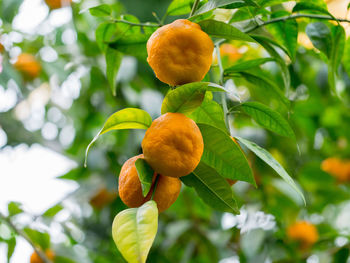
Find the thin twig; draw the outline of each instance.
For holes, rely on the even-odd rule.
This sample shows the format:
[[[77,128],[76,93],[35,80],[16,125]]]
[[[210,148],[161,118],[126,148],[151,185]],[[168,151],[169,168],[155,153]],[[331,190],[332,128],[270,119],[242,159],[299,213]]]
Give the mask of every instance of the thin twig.
[[[161,27],[161,25],[159,24],[155,24],[139,23],[135,23],[125,20],[119,19],[116,19],[112,20],[113,22],[118,23],[122,23],[127,24],[133,26],[149,27]]]
[[[193,16],[199,4],[200,0],[195,0],[194,5],[193,3],[192,9],[190,13],[189,18]]]
[[[264,21],[260,24],[259,24],[252,28],[244,32],[247,33],[248,33],[266,25],[273,23],[284,21],[291,19],[302,18],[310,18],[327,20],[331,20],[341,22],[345,22],[350,23],[350,20],[339,18],[335,18],[330,16],[311,14],[293,14],[295,15],[291,15],[277,18],[266,21]]]
[[[35,245],[32,240],[28,237],[26,233],[16,227],[10,219],[11,218],[9,218],[5,216],[0,212],[0,218],[2,218],[8,226],[12,228],[17,234],[25,239],[32,247],[38,256],[46,263],[53,263],[45,254],[42,250]]]

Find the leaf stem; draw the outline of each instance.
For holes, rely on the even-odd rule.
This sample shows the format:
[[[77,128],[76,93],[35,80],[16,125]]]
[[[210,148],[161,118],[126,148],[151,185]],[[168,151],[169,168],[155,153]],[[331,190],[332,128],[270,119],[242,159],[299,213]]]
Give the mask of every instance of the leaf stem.
[[[125,20],[119,19],[116,19],[112,20],[113,22],[118,23],[122,23],[127,24],[132,26],[149,27],[159,27],[163,26],[160,24],[156,24],[140,23],[136,23]]]
[[[10,218],[5,216],[0,212],[0,218],[4,220],[4,221],[9,227],[13,229],[13,231],[26,240],[32,247],[38,256],[46,263],[52,263],[52,261],[47,257],[43,251],[34,244],[32,240],[28,237],[26,233],[16,227],[13,223]]]
[[[195,0],[194,5],[193,3],[192,9],[190,13],[189,18],[193,16],[199,4],[200,0]]]
[[[330,16],[323,15],[309,14],[295,14],[293,15],[285,16],[269,20],[268,21],[264,21],[260,24],[259,24],[252,28],[251,28],[244,32],[247,33],[248,33],[266,25],[278,22],[285,21],[290,19],[303,18],[311,18],[316,19],[331,20],[341,22],[345,22],[350,23],[350,20],[346,19],[339,18],[335,18]]]

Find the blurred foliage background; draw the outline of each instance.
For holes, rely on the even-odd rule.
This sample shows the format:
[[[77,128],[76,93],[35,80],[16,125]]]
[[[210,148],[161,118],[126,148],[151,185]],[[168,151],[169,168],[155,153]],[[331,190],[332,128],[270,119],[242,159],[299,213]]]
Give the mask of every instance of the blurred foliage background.
[[[87,168],[82,167],[86,147],[102,126],[106,118],[118,110],[128,107],[136,107],[146,110],[154,118],[160,115],[161,101],[168,89],[156,78],[145,60],[131,55],[123,55],[117,78],[116,97],[112,93],[106,75],[106,65],[102,44],[96,41],[95,31],[107,18],[91,16],[88,8],[103,3],[112,4],[114,17],[133,15],[140,21],[158,23],[155,16],[164,17],[171,0],[73,1],[72,6],[50,11],[44,1],[36,1],[42,21],[34,28],[27,29],[20,17],[31,4],[29,0],[0,0],[0,34],[2,69],[0,76],[0,132],[5,139],[0,151],[23,144],[28,145],[39,144],[67,157],[76,163],[76,168],[60,176],[60,180],[78,182],[79,188],[40,215],[32,214],[17,202],[10,202],[0,222],[0,241],[4,246],[9,261],[15,251],[18,234],[24,235],[41,248],[53,250],[57,256],[55,262],[124,262],[111,237],[111,223],[115,215],[126,207],[117,196],[117,179],[121,166],[125,160],[139,153],[144,131],[134,130],[123,130],[103,135],[90,151]],[[250,139],[270,151],[302,188],[307,205],[263,162],[247,151],[248,157],[258,184],[258,189],[244,182],[237,182],[233,187],[241,210],[240,216],[216,212],[204,204],[190,187],[183,188],[179,198],[170,209],[160,215],[158,233],[147,262],[338,262],[349,262],[350,234],[350,194],[349,181],[342,181],[321,169],[321,162],[330,157],[350,160],[350,84],[349,59],[337,68],[336,88],[338,96],[332,96],[327,74],[327,59],[323,53],[315,49],[304,32],[311,19],[299,18],[297,22],[299,27],[298,43],[293,63],[280,49],[278,54],[286,60],[291,82],[289,94],[292,108],[288,112],[276,102],[269,105],[286,116],[296,135],[296,142],[263,129],[246,115],[234,113],[230,115],[234,134]],[[234,50],[221,50],[224,66],[228,67],[246,60],[270,56],[261,45],[231,40]],[[303,250],[287,237],[287,227],[297,220],[306,220],[317,226],[319,240],[309,249]],[[236,9],[216,9],[206,15],[244,27],[242,21],[253,16],[249,6]],[[34,78],[22,75],[14,65],[20,53],[31,53],[41,66],[40,74]],[[274,62],[265,64],[258,70],[282,89],[284,85],[280,67]],[[228,83],[243,101],[250,100],[249,83],[242,78],[233,77]],[[346,16],[349,1],[326,1],[333,16]],[[267,17],[273,12],[290,9],[289,1],[264,1],[268,3],[262,16]],[[213,82],[218,79],[218,69],[215,60],[208,77]],[[254,94],[256,100],[263,101],[268,94],[259,91]],[[279,31],[267,27],[271,36],[280,41]],[[350,42],[347,36],[344,59],[350,57]],[[239,104],[233,93],[227,102],[230,107]],[[7,171],[0,169],[1,183],[5,182]],[[165,23],[170,22],[182,16],[166,16]],[[189,9],[193,1],[184,1]],[[10,219],[16,229],[7,224]],[[343,24],[348,32],[349,24]],[[332,22],[322,21],[328,25]]]

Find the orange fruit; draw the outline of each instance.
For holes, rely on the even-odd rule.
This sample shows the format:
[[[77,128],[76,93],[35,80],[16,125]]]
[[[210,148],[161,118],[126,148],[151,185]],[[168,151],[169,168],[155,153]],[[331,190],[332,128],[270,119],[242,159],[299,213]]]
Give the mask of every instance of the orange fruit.
[[[230,62],[234,62],[238,60],[238,59],[242,57],[242,55],[234,45],[227,43],[225,43],[220,46],[220,53],[221,57],[227,57],[229,61]]]
[[[24,74],[24,76],[30,79],[36,78],[40,74],[41,70],[41,67],[39,63],[33,55],[27,53],[23,53],[19,55],[16,62],[15,61],[14,67],[19,71]]]
[[[203,139],[200,130],[194,121],[180,113],[166,113],[153,121],[151,125],[146,132],[142,144],[143,153],[146,160],[153,169],[156,172],[165,176],[176,177],[186,176],[194,170],[200,161],[204,147]]]
[[[4,47],[0,42],[0,52],[1,54],[4,50]]]
[[[95,208],[97,209],[101,209],[116,199],[117,195],[116,194],[109,191],[104,187],[103,187],[91,198],[89,203]]]
[[[199,25],[188,20],[184,19],[178,19],[172,23],[161,27],[152,34],[147,43],[147,48],[148,56],[147,61],[154,71],[159,80],[172,86],[180,85],[192,82],[201,81],[209,70],[212,62],[212,56],[214,45],[211,39],[206,33],[202,31]]]
[[[44,262],[35,251],[34,251],[31,256],[30,259],[30,263],[44,263]],[[55,253],[51,250],[49,249],[45,251],[45,254],[49,260],[54,261],[55,255]]]
[[[317,228],[312,224],[308,222],[304,221],[298,221],[288,227],[287,231],[287,235],[291,240],[299,242],[302,248],[307,248],[311,246],[315,243],[316,243],[319,237],[318,234]]]
[[[58,9],[65,6],[69,6],[71,4],[72,0],[45,0],[46,4],[51,8],[49,9]]]
[[[335,157],[331,157],[324,160],[321,165],[321,169],[334,177],[340,182],[345,182],[350,181],[350,162],[348,161],[339,159]]]
[[[119,177],[119,195],[121,199],[127,206],[132,207],[138,207],[151,199],[153,193],[154,187],[156,187],[153,200],[157,203],[158,208],[159,212],[162,212],[169,208],[176,200],[180,192],[181,186],[181,181],[177,178],[173,178],[160,175],[158,179],[157,184],[155,186],[156,173],[154,175],[153,180],[153,184],[149,192],[145,198],[142,194],[142,189],[135,165],[136,160],[140,158],[144,158],[143,154],[136,156],[131,158],[124,163],[121,170]]]

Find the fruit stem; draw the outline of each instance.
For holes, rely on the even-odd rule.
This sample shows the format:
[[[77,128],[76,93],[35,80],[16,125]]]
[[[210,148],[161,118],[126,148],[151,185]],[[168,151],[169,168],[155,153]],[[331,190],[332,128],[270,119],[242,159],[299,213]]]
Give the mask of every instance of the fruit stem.
[[[193,3],[192,9],[190,13],[189,18],[193,16],[199,4],[200,0],[195,0],[194,5]]]
[[[159,174],[157,174],[157,176],[155,180],[153,192],[151,198],[151,200],[153,200],[156,190],[156,189],[158,182],[159,178]]]

